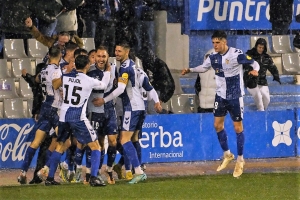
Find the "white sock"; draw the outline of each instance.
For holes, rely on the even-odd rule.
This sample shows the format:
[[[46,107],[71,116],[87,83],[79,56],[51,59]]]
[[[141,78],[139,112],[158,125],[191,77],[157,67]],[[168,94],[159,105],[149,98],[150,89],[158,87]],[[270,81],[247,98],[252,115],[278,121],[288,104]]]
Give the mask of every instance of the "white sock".
[[[101,173],[101,169],[99,169],[98,172],[99,176]]]
[[[140,166],[139,166],[135,168],[135,174],[143,174],[144,173],[141,168]]]
[[[76,168],[82,168],[82,165],[77,165]]]
[[[22,176],[26,176],[26,172],[25,171],[21,171]]]
[[[107,167],[107,171],[110,172],[112,172],[112,167]]]
[[[239,162],[243,162],[244,161],[243,156],[244,155],[239,156],[241,155],[238,155],[237,160]]]
[[[230,150],[226,150],[228,151],[224,151],[224,156],[227,156],[231,154]]]

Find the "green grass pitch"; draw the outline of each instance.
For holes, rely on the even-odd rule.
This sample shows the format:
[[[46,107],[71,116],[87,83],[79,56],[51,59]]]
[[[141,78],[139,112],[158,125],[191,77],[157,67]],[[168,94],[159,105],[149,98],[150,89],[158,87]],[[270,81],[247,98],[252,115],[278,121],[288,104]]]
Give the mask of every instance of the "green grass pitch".
[[[279,200],[289,200],[300,199],[300,175],[297,173],[268,173],[266,174],[255,173],[251,174],[243,174],[241,178],[237,179],[233,178],[231,174],[221,175],[213,175],[182,177],[158,178],[150,178],[146,181],[135,185],[130,185],[125,181],[117,181],[116,185],[109,185],[105,187],[91,187],[87,185],[79,184],[65,184],[58,186],[31,185],[21,186],[8,186],[0,187],[0,199],[29,200],[42,199],[40,200],[48,199],[53,200],[57,199],[61,200],[68,199],[82,199],[86,200],[99,199],[123,199],[121,200],[130,199],[191,199],[230,200]]]

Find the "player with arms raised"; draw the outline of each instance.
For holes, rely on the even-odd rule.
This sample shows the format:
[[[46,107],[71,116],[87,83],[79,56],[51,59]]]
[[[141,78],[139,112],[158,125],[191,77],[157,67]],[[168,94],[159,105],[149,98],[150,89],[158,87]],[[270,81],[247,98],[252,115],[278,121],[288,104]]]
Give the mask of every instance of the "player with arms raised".
[[[234,159],[234,155],[230,151],[228,147],[227,136],[224,126],[224,120],[227,113],[229,111],[233,123],[237,138],[237,152],[238,156],[235,168],[233,174],[234,177],[238,177],[243,173],[244,161],[243,155],[244,141],[244,133],[242,121],[243,117],[243,97],[244,93],[243,72],[243,64],[250,64],[254,69],[248,73],[258,77],[259,64],[250,57],[245,55],[241,50],[227,46],[227,34],[223,31],[215,31],[212,36],[212,41],[215,52],[206,59],[203,64],[197,67],[189,69],[184,69],[182,72],[182,76],[190,72],[199,72],[197,73],[206,72],[211,67],[215,70],[216,88],[216,94],[214,106],[214,126],[217,133],[219,142],[224,153],[224,159],[216,171],[221,171],[227,166],[230,161]]]

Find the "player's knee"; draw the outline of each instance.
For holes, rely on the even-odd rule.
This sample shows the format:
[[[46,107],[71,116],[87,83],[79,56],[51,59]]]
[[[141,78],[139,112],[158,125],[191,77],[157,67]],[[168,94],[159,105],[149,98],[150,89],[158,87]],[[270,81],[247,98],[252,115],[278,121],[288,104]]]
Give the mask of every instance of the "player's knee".
[[[96,141],[92,142],[91,141],[88,145],[92,151],[95,150],[99,150],[100,152],[100,146],[98,142]]]
[[[214,127],[217,133],[218,132],[219,132],[223,130],[224,128],[224,126],[223,125],[218,123],[214,123]]]
[[[117,145],[117,141],[116,138],[112,139],[109,138],[108,142],[109,144],[109,146],[116,146]]]

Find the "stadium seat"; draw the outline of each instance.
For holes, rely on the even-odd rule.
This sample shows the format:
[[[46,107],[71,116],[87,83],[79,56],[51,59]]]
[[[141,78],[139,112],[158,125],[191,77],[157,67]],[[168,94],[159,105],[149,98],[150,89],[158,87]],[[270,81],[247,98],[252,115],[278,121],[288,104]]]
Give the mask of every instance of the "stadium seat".
[[[95,49],[95,47],[94,38],[81,38],[83,42],[83,48],[87,50],[88,52],[93,49]]]
[[[23,103],[23,99],[21,98],[15,98],[13,99],[5,99],[3,100],[4,112],[4,117],[7,118],[26,118],[27,116],[27,112],[24,108]]]
[[[137,68],[139,68],[143,69],[142,62],[138,57],[136,57],[135,62]]]
[[[115,57],[109,57],[108,62],[112,64],[116,64],[117,66],[117,62]]]
[[[35,65],[40,64],[38,63],[43,63],[43,59],[41,58],[36,58],[35,61]]]
[[[44,58],[48,51],[48,47],[47,47],[41,43],[39,42],[35,39],[29,39],[27,40],[28,46],[28,57],[37,58]]]
[[[20,97],[31,98],[33,98],[33,94],[31,89],[28,83],[22,78],[20,78],[19,87],[19,91]]]
[[[272,38],[273,47],[273,51],[276,53],[282,53],[280,54],[287,53],[293,53],[292,49],[291,48],[290,36],[288,35],[273,35]]]
[[[267,52],[268,54],[272,54],[271,48],[270,47],[270,43],[268,37],[269,36],[251,36],[250,41],[250,48],[256,47],[255,46],[255,44],[258,39],[261,38],[265,39],[267,43]]]
[[[180,75],[177,73],[172,73],[172,76],[174,80],[175,84],[175,88],[174,95],[184,94],[183,93],[183,92],[180,81]]]
[[[24,44],[23,39],[5,39],[4,42],[4,55],[3,53],[4,58],[10,59],[17,58],[27,58],[27,56],[25,52]]]
[[[7,64],[7,59],[0,59],[0,78],[7,78],[11,77],[11,72],[8,67]]]
[[[300,74],[300,67],[299,54],[297,53],[289,53],[285,54],[282,54],[282,64],[283,68],[286,72],[288,74]]]
[[[190,105],[190,103],[188,95],[173,95],[171,98],[171,102],[172,112],[175,114],[181,114],[188,113],[192,113]]]
[[[166,103],[162,103],[161,105],[163,110],[167,111],[168,112],[169,111],[174,112],[172,111],[171,100],[167,101]]]
[[[8,78],[4,79],[0,79],[0,99],[9,98],[17,98],[19,97],[17,93],[15,83],[15,79],[13,78]]]
[[[28,116],[29,118],[32,114],[32,113],[33,99],[29,98],[31,99],[27,99],[27,104],[28,112]]]
[[[20,59],[12,59],[12,77],[15,77],[20,78],[22,74],[22,69],[26,69],[27,71],[27,73],[31,74],[35,74],[35,73],[31,65],[31,61],[30,58],[24,58]]]

